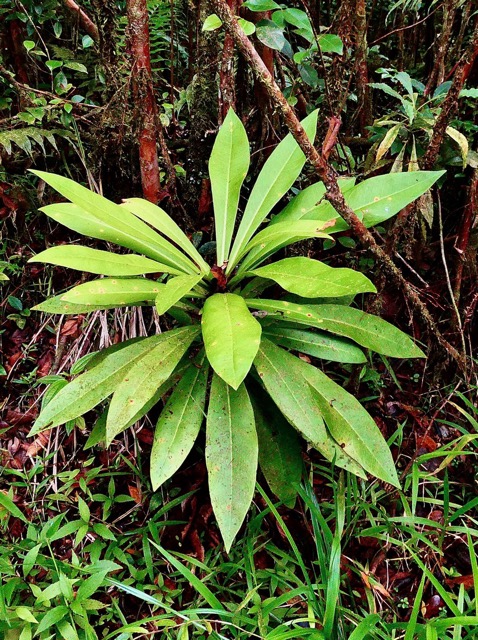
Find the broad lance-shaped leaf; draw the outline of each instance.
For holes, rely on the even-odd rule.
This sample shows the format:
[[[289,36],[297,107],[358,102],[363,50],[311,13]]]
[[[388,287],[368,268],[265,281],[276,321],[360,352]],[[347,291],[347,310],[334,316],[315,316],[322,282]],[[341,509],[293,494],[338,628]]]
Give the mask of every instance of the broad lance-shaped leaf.
[[[207,419],[205,456],[208,473],[208,479],[211,501],[215,516],[225,544],[228,553],[233,541],[247,513],[253,497],[256,479],[258,456],[258,444],[252,406],[244,384],[234,390],[214,373],[211,386]]]
[[[54,314],[69,315],[74,315],[94,312],[92,311],[113,309],[123,305],[97,305],[77,304],[69,302],[63,300],[63,293],[43,301],[31,308],[31,310]]]
[[[265,163],[250,194],[229,258],[229,262],[226,273],[230,273],[236,265],[240,254],[255,232],[274,206],[290,188],[297,178],[304,165],[306,160],[305,156],[292,135],[288,134],[279,144]],[[302,125],[309,139],[313,142],[316,133],[318,112],[317,109],[302,121]]]
[[[255,267],[277,251],[282,248],[304,239],[313,238],[317,238],[330,239],[330,235],[324,232],[324,225],[327,223],[318,223],[315,221],[296,221],[298,222],[280,224],[274,225],[270,225],[258,233],[250,242],[244,250],[245,257],[241,262],[237,274],[231,281],[239,279],[239,276],[243,276],[249,270]]]
[[[156,335],[138,341],[110,354],[98,365],[75,379],[62,389],[58,393],[45,407],[36,421],[29,435],[34,435],[47,428],[52,428],[74,419],[82,415],[93,408],[106,398],[113,393],[128,370],[162,339],[162,335]]]
[[[425,355],[406,334],[381,318],[344,305],[300,305],[285,301],[246,299],[246,304],[251,308],[265,312],[267,316],[277,317],[282,320],[306,325],[348,337],[363,346],[377,352],[390,357],[405,358],[425,357]]]
[[[296,431],[285,419],[264,391],[257,386],[251,395],[259,446],[259,465],[271,490],[287,506],[292,508],[295,503],[297,491],[294,485],[300,483],[303,465],[300,442]]]
[[[307,381],[300,370],[300,360],[269,341],[263,338],[261,342],[261,346],[255,359],[254,364],[262,382],[270,396],[286,419],[327,459],[359,476],[363,476],[363,471],[360,466],[336,445],[326,430],[319,406]]]
[[[106,439],[108,445],[114,437],[126,429],[130,421],[155,394],[158,389],[170,377],[183,355],[199,332],[199,326],[188,326],[169,331],[161,335],[161,340],[129,369],[123,376],[114,392],[108,412],[106,431]]]
[[[186,458],[193,446],[204,418],[208,374],[209,368],[203,352],[195,364],[189,366],[176,386],[168,400],[161,414],[156,426],[151,454],[151,480],[154,491],[160,486],[178,470]]]
[[[85,272],[108,276],[130,276],[162,272],[171,273],[170,267],[142,256],[133,254],[123,255],[76,245],[59,245],[46,250],[30,258],[28,262],[41,262],[70,268]]]
[[[209,273],[210,267],[204,260],[187,236],[165,211],[156,205],[146,200],[139,198],[130,198],[123,201],[120,207],[126,209],[134,215],[150,225],[176,244],[179,247],[198,265],[203,273]]]
[[[260,344],[261,330],[261,325],[251,314],[247,307],[243,298],[234,294],[226,293],[224,294],[216,294],[207,299],[203,307],[202,322],[202,331],[207,357],[214,371],[226,382],[236,390],[249,371]]]
[[[249,144],[245,128],[233,109],[230,108],[216,138],[209,161],[209,170],[214,208],[217,255],[217,265],[222,266],[228,258],[238,207],[241,187],[249,169],[250,159]]]
[[[162,315],[166,312],[194,288],[202,278],[201,274],[196,276],[178,276],[171,279],[165,284],[158,284],[159,291],[155,299],[155,304],[158,314]]]
[[[153,301],[156,297],[160,290],[160,284],[154,281],[141,278],[131,279],[121,279],[103,278],[79,285],[73,288],[61,296],[62,301],[71,302],[76,304],[95,305],[111,305],[116,306],[133,305],[142,302],[146,302]]]
[[[361,273],[347,268],[333,268],[319,261],[304,257],[293,257],[277,261],[263,267],[258,268],[251,271],[254,275],[270,279],[276,282],[287,291],[305,297],[334,297],[367,292],[376,292],[376,288],[370,280]]]
[[[362,363],[366,362],[366,357],[359,347],[345,339],[323,333],[290,328],[279,323],[275,323],[267,328],[263,327],[263,334],[272,341],[284,347],[315,357],[330,361],[348,363]]]
[[[394,463],[389,448],[378,427],[372,418],[358,400],[316,368],[302,362],[304,371],[304,375],[317,394],[317,400],[329,430],[343,451],[359,463],[366,471],[396,487],[400,486]]]

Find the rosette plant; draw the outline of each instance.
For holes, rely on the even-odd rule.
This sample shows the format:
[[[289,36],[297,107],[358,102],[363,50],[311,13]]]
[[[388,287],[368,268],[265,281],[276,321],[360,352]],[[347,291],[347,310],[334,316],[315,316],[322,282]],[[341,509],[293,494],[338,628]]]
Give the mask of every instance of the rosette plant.
[[[79,285],[38,305],[35,309],[51,313],[72,314],[137,305],[154,305],[159,316],[168,313],[170,330],[123,342],[83,358],[74,378],[43,407],[31,435],[75,419],[112,397],[102,419],[106,444],[140,419],[154,404],[161,403],[151,456],[151,481],[155,489],[173,475],[185,460],[204,424],[205,428],[205,451],[212,507],[228,550],[246,515],[253,496],[258,463],[272,491],[286,504],[293,504],[302,466],[299,434],[327,460],[364,478],[368,473],[398,487],[398,479],[390,451],[373,419],[356,399],[312,363],[315,359],[351,363],[365,362],[364,348],[396,358],[424,357],[422,352],[406,334],[383,320],[349,305],[355,295],[376,291],[368,277],[349,268],[335,268],[306,257],[271,259],[280,249],[305,238],[326,238],[347,226],[327,201],[322,201],[325,187],[319,182],[297,194],[278,215],[268,220],[272,211],[297,179],[306,159],[291,135],[283,139],[268,159],[249,194],[238,223],[239,196],[251,160],[245,127],[231,109],[217,136],[209,164],[215,216],[216,265],[210,266],[173,220],[161,208],[136,197],[118,205],[64,177],[38,171],[34,172],[71,202],[44,206],[42,211],[56,221],[81,234],[119,245],[135,252],[122,255],[72,244],[52,247],[31,259],[105,276]],[[418,172],[372,178],[356,186],[351,178],[341,182],[347,201],[369,226],[389,218],[431,186],[441,173]],[[318,114],[314,111],[302,123],[311,141],[315,136]],[[296,354],[307,354],[307,362]]]

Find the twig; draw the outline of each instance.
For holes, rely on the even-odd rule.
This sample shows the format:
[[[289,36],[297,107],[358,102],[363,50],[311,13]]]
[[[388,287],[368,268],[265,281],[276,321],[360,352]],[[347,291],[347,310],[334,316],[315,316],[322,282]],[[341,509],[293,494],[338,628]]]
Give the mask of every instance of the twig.
[[[77,15],[80,23],[83,28],[86,32],[95,42],[99,42],[99,32],[97,27],[91,19],[83,9],[73,0],[64,0],[64,5],[73,13]]]
[[[323,155],[319,154],[308,138],[304,129],[250,41],[239,26],[237,21],[224,0],[211,0],[216,12],[222,21],[227,32],[231,34],[239,50],[252,69],[268,95],[280,111],[290,131],[326,188],[326,197],[349,226],[357,239],[372,252],[391,281],[403,290],[406,297],[430,332],[442,347],[456,362],[461,369],[466,368],[463,356],[443,337],[427,308],[406,280],[400,270],[377,243],[371,233],[347,204],[337,182],[337,176]],[[328,133],[329,142],[322,151],[327,151],[330,145],[330,136],[337,133],[336,121],[334,118]]]

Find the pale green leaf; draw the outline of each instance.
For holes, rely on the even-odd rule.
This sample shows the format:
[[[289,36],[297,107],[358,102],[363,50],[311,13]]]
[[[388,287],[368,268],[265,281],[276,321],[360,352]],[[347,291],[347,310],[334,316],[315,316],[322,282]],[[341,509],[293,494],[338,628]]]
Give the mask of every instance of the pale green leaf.
[[[31,308],[32,311],[37,311],[54,314],[75,315],[94,312],[92,311],[112,309],[122,305],[98,305],[76,304],[63,300],[64,293],[45,300]]]
[[[18,519],[27,524],[28,524],[28,520],[22,512],[14,503],[12,499],[4,491],[0,490],[0,513],[4,510],[8,512],[12,516]]]
[[[154,301],[160,290],[160,283],[142,278],[126,278],[122,279],[108,278],[103,278],[95,280],[76,286],[65,293],[60,297],[63,301],[81,305],[106,306],[123,306]]]
[[[399,133],[402,125],[400,124],[396,124],[388,130],[384,137],[380,143],[377,149],[375,161],[378,162],[384,157],[390,148],[393,144]]]
[[[122,376],[114,392],[107,415],[106,434],[106,443],[110,444],[114,437],[126,429],[129,423],[155,394],[162,384],[166,382],[173,372],[185,352],[199,332],[199,326],[189,326],[180,328],[161,334],[160,338],[153,347],[134,363]]]
[[[61,389],[55,397],[43,408],[30,433],[30,437],[45,429],[63,424],[80,416],[93,408],[110,395],[117,388],[127,371],[140,359],[163,339],[163,334],[137,340],[121,349],[110,354],[96,366],[78,377]]]
[[[22,620],[36,624],[38,624],[38,621],[33,614],[30,608],[23,606],[18,606],[15,610],[15,614]]]
[[[335,53],[339,55],[343,55],[343,42],[341,38],[337,35],[333,34],[322,34],[317,38],[319,47],[323,53]]]
[[[223,294],[216,294],[207,299],[203,307],[202,322],[202,331],[207,357],[214,371],[233,388],[237,389],[249,371],[260,344],[261,325],[250,313],[243,298],[234,294],[227,293]]]
[[[241,28],[244,32],[246,36],[249,36],[255,33],[256,28],[254,23],[251,22],[242,18],[238,18],[238,23]]]
[[[69,612],[68,607],[61,605],[63,606],[57,606],[52,609],[48,610],[41,620],[36,630],[36,636],[42,633],[57,623],[64,618],[68,616]]]
[[[274,206],[290,188],[300,173],[306,161],[305,156],[292,135],[288,134],[279,144],[265,163],[250,194],[233,246],[229,259],[227,273],[231,272],[236,265],[240,255],[255,232]],[[316,110],[304,119],[301,124],[310,140],[314,142],[317,125],[318,110]]]
[[[363,352],[354,344],[345,339],[319,332],[315,332],[289,328],[278,324],[278,326],[274,325],[263,328],[263,333],[266,337],[284,347],[319,358],[331,361],[347,363],[362,363],[366,362],[366,358]]]
[[[163,315],[165,313],[174,305],[193,289],[198,283],[202,279],[202,275],[192,276],[183,276],[177,276],[171,279],[165,284],[158,284],[159,291],[155,299],[155,303],[156,309],[159,315]]]
[[[233,541],[247,513],[253,497],[256,479],[258,456],[258,445],[252,406],[247,392],[243,383],[235,391],[218,376],[214,375],[212,380],[207,418],[206,441],[205,453],[211,502],[218,525],[228,553]]]
[[[210,272],[210,267],[204,260],[187,236],[168,214],[162,209],[156,205],[146,200],[139,198],[128,198],[119,206],[126,209],[137,217],[149,224],[158,231],[172,241],[185,252],[200,269],[204,273]]]
[[[463,167],[465,168],[467,164],[467,160],[469,151],[469,145],[468,140],[465,135],[456,129],[450,126],[446,127],[446,134],[456,142],[459,146],[463,161]]]
[[[213,199],[216,237],[217,265],[221,266],[227,261],[236,219],[241,187],[249,169],[250,160],[249,143],[244,126],[232,108],[230,108],[216,138],[209,161],[209,171]]]
[[[300,443],[296,430],[292,428],[275,406],[268,398],[266,393],[256,388],[251,396],[259,444],[259,465],[271,490],[287,506],[291,508],[295,505],[297,490],[294,485],[300,482],[303,466]]]
[[[202,31],[213,31],[221,27],[222,26],[222,22],[220,18],[215,14],[211,14],[205,19],[202,27]]]
[[[57,265],[86,272],[109,276],[130,276],[162,272],[171,273],[170,267],[145,257],[133,254],[123,255],[76,245],[57,245],[32,257],[28,262],[40,262]]]
[[[264,338],[254,363],[261,380],[272,399],[289,422],[329,461],[334,461],[337,466],[342,467],[358,475],[364,475],[359,465],[335,445],[326,430],[319,406],[310,386],[302,373],[300,360]]]
[[[337,297],[367,292],[376,292],[376,288],[370,280],[360,272],[345,268],[333,268],[319,261],[304,257],[294,257],[281,260],[253,270],[249,273],[262,277],[270,279],[277,283],[285,290],[303,297]]]
[[[355,397],[350,394],[315,367],[302,362],[306,378],[317,393],[317,399],[323,416],[330,432],[345,453],[355,460],[367,471],[380,479],[397,487],[400,487],[395,466],[389,448],[378,427],[372,418]]]
[[[284,301],[246,299],[246,303],[251,308],[263,311],[269,316],[292,322],[303,324],[348,337],[364,347],[388,356],[400,358],[407,358],[426,357],[423,353],[406,334],[381,318],[344,305],[299,305]]]
[[[160,416],[156,427],[151,454],[151,480],[154,491],[176,472],[183,463],[193,446],[199,432],[205,414],[204,410],[206,398],[207,380],[209,367],[203,356],[193,365],[188,368],[170,396]]]

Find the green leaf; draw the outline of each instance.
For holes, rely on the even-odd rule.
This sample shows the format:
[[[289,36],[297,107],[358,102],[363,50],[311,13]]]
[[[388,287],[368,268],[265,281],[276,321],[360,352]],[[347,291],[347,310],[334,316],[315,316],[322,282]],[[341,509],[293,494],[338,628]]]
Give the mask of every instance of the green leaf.
[[[161,414],[156,427],[151,454],[151,480],[154,491],[160,486],[178,470],[186,458],[195,442],[205,415],[204,410],[206,398],[207,382],[209,366],[202,353],[202,357],[198,359],[197,363],[189,367],[169,398]]]
[[[231,107],[230,108],[216,138],[209,161],[209,170],[214,208],[217,256],[217,265],[222,266],[228,259],[236,218],[241,187],[249,169],[250,160],[249,143],[244,126]]]
[[[228,553],[233,541],[246,515],[253,497],[256,479],[258,455],[258,445],[252,406],[247,392],[243,384],[235,391],[218,376],[214,375],[212,380],[207,418],[206,441],[205,452],[211,503]]]
[[[60,620],[57,624],[58,631],[62,634],[61,635],[62,640],[80,640],[76,630],[71,624],[71,623],[65,620]]]
[[[274,225],[270,225],[255,235],[243,251],[243,255],[248,252],[249,253],[240,264],[237,276],[242,275],[262,262],[268,257],[280,249],[284,247],[304,239],[313,238],[319,238],[330,239],[330,235],[324,232],[324,224],[311,220],[304,221],[300,220],[292,223],[282,223]]]
[[[64,618],[67,617],[69,612],[68,607],[62,605],[49,610],[43,617],[40,622],[36,630],[36,635],[39,635],[51,627]]]
[[[42,262],[66,267],[86,272],[109,276],[129,276],[160,272],[171,273],[170,267],[150,259],[135,254],[123,255],[76,245],[59,245],[46,250],[30,258],[28,262]]]
[[[459,95],[460,98],[478,98],[478,88],[469,88],[465,89],[462,89]]]
[[[231,272],[236,265],[240,254],[255,232],[274,206],[290,188],[300,173],[305,163],[305,156],[291,134],[288,134],[279,144],[265,163],[250,194],[233,246],[229,259],[227,273]],[[316,110],[301,122],[307,135],[312,142],[315,138],[317,123],[318,111]]]
[[[263,334],[269,339],[284,347],[319,358],[336,362],[351,363],[362,363],[366,362],[366,358],[363,352],[354,344],[343,339],[320,332],[307,331],[287,328],[283,326],[275,326],[273,325],[263,329]]]
[[[140,359],[163,339],[163,335],[161,334],[137,340],[121,349],[110,354],[97,365],[71,382],[56,395],[41,412],[29,435],[35,435],[44,429],[54,427],[74,419],[89,411],[110,395],[117,387],[128,370]]]
[[[295,431],[284,418],[267,396],[265,392],[257,388],[251,396],[259,444],[259,465],[271,490],[289,509],[294,507],[297,491],[293,484],[299,484],[301,479],[303,466],[300,442]]]
[[[308,381],[317,393],[317,399],[323,416],[330,432],[345,453],[358,462],[364,469],[378,478],[397,487],[400,485],[390,450],[377,425],[358,400],[316,368],[303,362],[304,374]]]
[[[39,543],[27,552],[23,560],[22,569],[23,575],[25,579],[28,576],[36,562],[39,552],[42,546],[42,543]]]
[[[384,157],[390,148],[393,144],[399,133],[403,124],[399,123],[390,128],[378,146],[376,154],[375,161],[377,163]]]
[[[103,278],[84,283],[71,289],[62,295],[62,300],[66,302],[71,302],[76,304],[100,306],[117,306],[133,305],[139,303],[152,302],[160,291],[160,283],[142,278],[122,279]]]
[[[37,170],[31,171],[76,205],[72,210],[69,204],[49,205],[41,209],[48,215],[68,227],[85,235],[110,241],[121,245],[176,268],[183,272],[192,273],[197,272],[197,267],[174,246],[163,238],[142,221],[118,205],[67,178]],[[75,212],[77,216],[79,207],[81,220],[75,220]]]
[[[273,21],[266,19],[258,21],[256,28],[256,35],[259,41],[268,48],[279,51],[282,51],[287,44],[283,29],[277,26]]]
[[[214,371],[233,388],[237,389],[249,371],[260,344],[261,325],[250,313],[243,298],[234,294],[227,293],[223,294],[216,294],[207,299],[203,307],[202,322],[202,331],[207,357]]]
[[[343,42],[338,35],[330,34],[323,34],[318,36],[318,44],[323,54],[324,53],[335,53],[339,55],[343,55]]]
[[[238,18],[238,23],[241,28],[244,32],[246,36],[249,36],[255,33],[256,28],[254,23],[251,22],[242,18]]]
[[[202,275],[192,276],[183,276],[177,276],[171,279],[165,284],[158,284],[159,291],[155,299],[155,303],[156,309],[159,315],[163,315],[165,313],[174,305],[193,289],[199,282],[202,279]]]
[[[367,292],[376,292],[376,288],[370,280],[361,273],[347,268],[334,268],[316,260],[305,257],[294,257],[281,260],[251,271],[253,275],[271,279],[287,291],[305,297],[336,297]]]
[[[82,581],[78,589],[75,600],[80,603],[94,595],[99,589],[103,584],[108,571],[101,571],[94,574],[87,578],[86,580]]]
[[[469,151],[469,144],[467,139],[461,132],[454,128],[449,125],[446,129],[446,134],[458,144],[462,156],[463,162],[463,167],[465,168],[467,164],[467,160]]]
[[[213,31],[221,27],[222,26],[222,22],[220,18],[215,14],[210,14],[205,20],[202,27],[202,31]]]
[[[15,610],[15,614],[22,620],[36,624],[38,624],[38,621],[32,613],[30,608],[23,606],[18,606]]]
[[[247,7],[250,11],[257,12],[261,12],[268,11],[281,8],[279,4],[278,4],[273,0],[246,0],[242,6]]]
[[[87,74],[89,72],[88,71],[87,67],[83,64],[78,62],[72,61],[64,61],[64,66],[72,70],[83,73]]]
[[[407,335],[389,323],[378,317],[344,305],[299,305],[284,301],[246,299],[246,304],[251,308],[262,310],[272,317],[278,317],[285,321],[303,324],[348,337],[365,347],[384,355],[400,358],[408,358],[425,357],[424,353],[419,349]]]
[[[123,201],[120,207],[126,209],[134,215],[150,225],[172,241],[186,253],[196,265],[200,268],[203,273],[209,273],[210,267],[204,260],[187,236],[165,211],[156,205],[146,200],[139,198],[130,198]]]
[[[18,519],[27,524],[30,523],[20,509],[16,506],[12,500],[7,494],[0,490],[0,508],[7,511],[12,516]]]
[[[162,384],[166,382],[173,372],[185,352],[199,332],[199,327],[194,326],[180,328],[161,334],[160,338],[154,346],[132,365],[123,375],[113,395],[108,412],[106,428],[106,443],[110,444],[114,437],[127,428],[130,422],[155,394]]]
[[[262,339],[261,346],[254,362],[258,374],[267,391],[286,419],[328,460],[358,475],[363,475],[360,466],[345,453],[335,444],[327,433],[320,409],[311,387],[303,375],[300,360],[266,339]]]
[[[63,300],[63,293],[46,300],[31,308],[32,311],[37,311],[55,314],[75,315],[87,313],[98,310],[112,309],[123,305],[98,305],[76,304]]]

